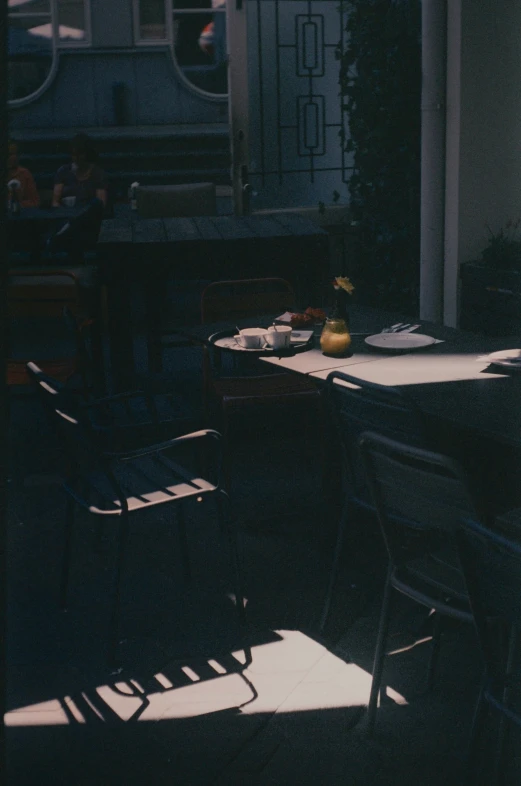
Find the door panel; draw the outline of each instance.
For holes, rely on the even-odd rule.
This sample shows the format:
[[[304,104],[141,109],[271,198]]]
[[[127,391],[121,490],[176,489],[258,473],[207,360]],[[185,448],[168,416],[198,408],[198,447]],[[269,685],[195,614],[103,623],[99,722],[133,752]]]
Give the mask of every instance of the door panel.
[[[242,0],[242,8],[237,8],[237,0],[228,0],[230,105],[234,186],[236,212],[245,212],[243,195],[249,193],[252,209],[316,206],[321,202],[332,203],[336,191],[343,203],[348,201],[347,181],[352,167],[351,157],[343,149],[342,140],[347,136],[347,125],[339,92],[339,64],[337,53],[344,44],[347,3],[343,0]],[[244,166],[248,172],[248,183],[244,182]]]

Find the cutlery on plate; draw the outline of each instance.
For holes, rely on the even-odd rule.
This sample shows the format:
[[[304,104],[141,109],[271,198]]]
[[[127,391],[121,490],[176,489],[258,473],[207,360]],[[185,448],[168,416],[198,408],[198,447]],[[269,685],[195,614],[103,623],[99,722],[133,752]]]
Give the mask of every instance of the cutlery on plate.
[[[412,325],[403,327],[398,329],[396,332],[401,332],[408,333],[412,332],[422,326],[418,324],[414,325]]]
[[[395,332],[402,326],[405,324],[401,322],[399,322],[387,328],[382,329],[381,333],[386,333]],[[409,324],[411,323],[406,323]]]

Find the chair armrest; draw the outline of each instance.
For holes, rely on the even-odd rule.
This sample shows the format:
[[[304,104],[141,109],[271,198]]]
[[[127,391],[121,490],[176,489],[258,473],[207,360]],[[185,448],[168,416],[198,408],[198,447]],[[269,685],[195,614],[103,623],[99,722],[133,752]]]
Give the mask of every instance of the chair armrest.
[[[113,402],[122,401],[136,397],[141,397],[148,400],[149,396],[144,391],[138,390],[134,390],[97,398],[83,405],[87,408],[93,408],[101,404],[109,404]]]
[[[161,452],[171,448],[203,438],[210,437],[218,441],[222,438],[220,433],[212,429],[206,429],[171,439],[167,441],[125,453],[104,453],[106,458],[126,461],[145,456]]]

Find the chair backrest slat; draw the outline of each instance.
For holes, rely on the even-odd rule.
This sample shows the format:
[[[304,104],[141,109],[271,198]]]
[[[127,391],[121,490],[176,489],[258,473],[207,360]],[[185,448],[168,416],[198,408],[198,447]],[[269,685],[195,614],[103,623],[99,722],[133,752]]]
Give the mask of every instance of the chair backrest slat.
[[[126,506],[121,490],[114,480],[109,463],[104,454],[97,435],[73,393],[50,376],[45,374],[35,363],[31,362],[26,367],[28,375],[36,387],[41,401],[50,417],[55,430],[63,446],[68,459],[67,468],[71,477],[80,476],[85,478],[98,476],[104,478],[104,484],[111,488],[114,499],[119,499],[121,505]]]
[[[478,522],[468,519],[460,525],[457,537],[461,563],[465,575],[472,607],[476,617],[483,618],[488,614],[512,623],[521,623],[521,544],[489,529]]]
[[[79,312],[80,304],[79,284],[75,275],[69,271],[61,270],[30,272],[16,270],[9,273],[7,294],[8,306],[8,313],[11,318],[34,317],[61,318],[65,306],[75,313]]]
[[[216,189],[215,184],[208,182],[183,184],[139,186],[136,194],[138,215],[144,218],[157,218],[203,216],[215,216],[217,212]]]
[[[509,539],[487,528],[479,522],[469,519],[461,524],[456,535],[460,563],[462,567],[475,626],[485,663],[487,679],[486,699],[493,702],[495,707],[521,727],[521,713],[519,709],[518,696],[513,696],[518,708],[510,706],[503,689],[506,675],[507,662],[501,649],[497,621],[507,623],[511,631],[510,647],[515,646],[519,635],[519,626],[521,622],[521,542]]]

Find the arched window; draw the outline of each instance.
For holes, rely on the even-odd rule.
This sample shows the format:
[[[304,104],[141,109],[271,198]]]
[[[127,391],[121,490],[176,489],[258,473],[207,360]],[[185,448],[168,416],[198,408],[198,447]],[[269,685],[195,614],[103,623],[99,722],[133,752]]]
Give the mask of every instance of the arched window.
[[[8,98],[11,105],[22,104],[39,96],[50,83],[56,70],[57,60],[56,53],[57,47],[83,46],[90,44],[89,27],[88,0],[8,0]]]
[[[226,0],[134,0],[135,39],[137,44],[170,44],[175,62],[180,74],[190,86],[212,98],[225,98],[227,93],[226,26]]]
[[[50,80],[55,66],[55,45],[53,4],[52,0],[8,0],[8,99],[14,103],[39,94]]]
[[[174,57],[181,71],[187,80],[197,88],[208,94],[222,96],[227,94],[226,26],[226,15],[225,0],[172,0],[173,39]]]

